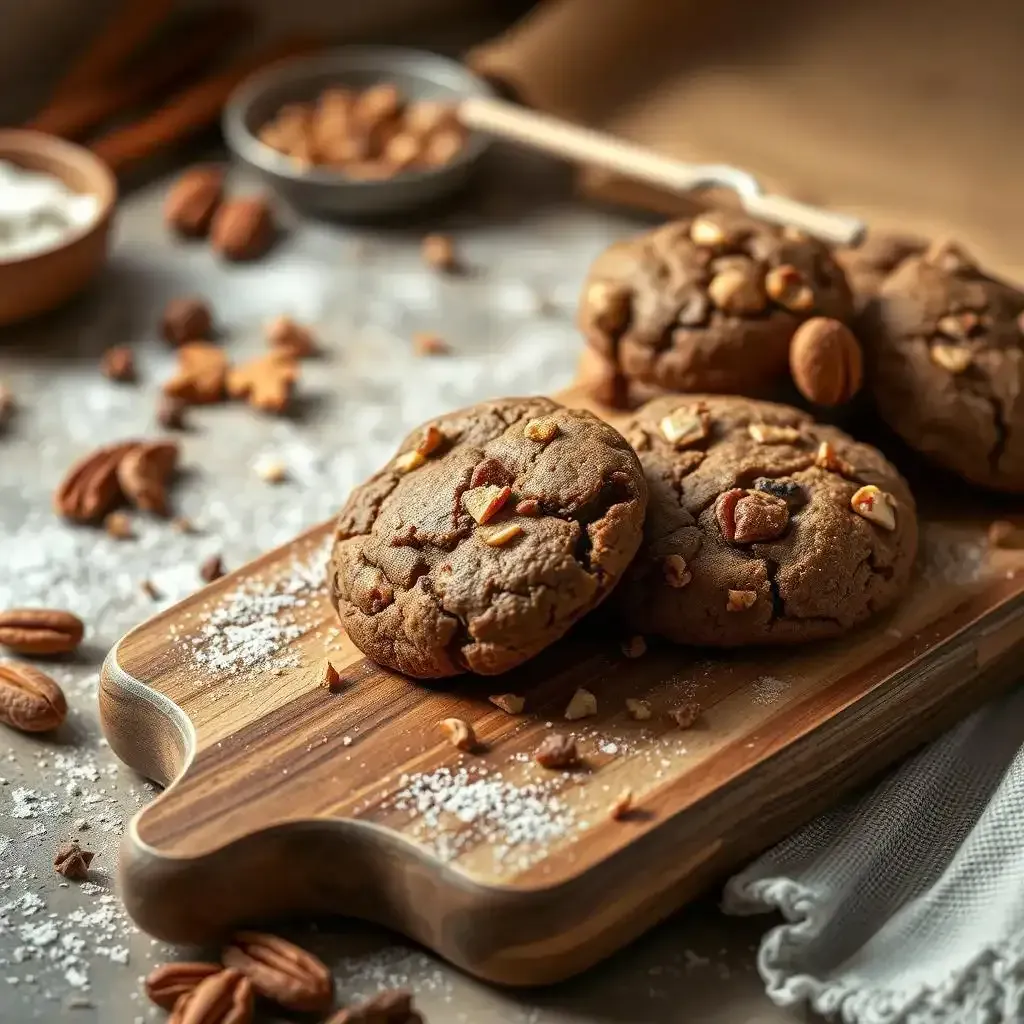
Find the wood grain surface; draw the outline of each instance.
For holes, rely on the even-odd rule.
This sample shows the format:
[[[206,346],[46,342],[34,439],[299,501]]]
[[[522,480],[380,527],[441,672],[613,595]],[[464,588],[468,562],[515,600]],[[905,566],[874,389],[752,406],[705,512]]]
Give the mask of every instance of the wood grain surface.
[[[507,676],[423,685],[363,660],[340,631],[317,578],[331,526],[324,524],[212,585],[132,631],[110,652],[99,696],[105,733],[121,759],[170,788],[133,820],[123,843],[121,866],[122,895],[134,919],[153,935],[180,942],[213,938],[238,922],[299,914],[341,913],[381,922],[416,939],[477,976],[509,985],[561,980],[610,954],[720,877],[1015,680],[1024,630],[1024,554],[990,550],[983,539],[988,519],[924,520],[922,557],[911,594],[896,610],[843,639],[794,650],[718,654],[654,644],[642,659],[625,659],[613,627],[599,613],[540,657]],[[284,601],[285,636],[273,634],[259,666],[233,671],[212,665],[206,628],[242,589],[262,602]],[[576,772],[546,772],[529,756],[552,726],[576,734],[585,764]],[[471,721],[483,746],[466,754],[449,746],[436,723],[449,716]],[[564,722],[564,707],[580,685],[597,695],[596,717]],[[695,728],[680,730],[667,713],[686,699],[699,701],[703,712]],[[509,716],[486,699],[506,691],[526,697],[525,713]],[[647,721],[632,720],[623,701],[629,696],[649,701],[655,714]],[[625,788],[632,791],[637,809],[620,821],[609,810]],[[319,684],[325,657],[339,669],[343,684],[333,692]],[[575,390],[558,397],[572,405],[593,405]]]

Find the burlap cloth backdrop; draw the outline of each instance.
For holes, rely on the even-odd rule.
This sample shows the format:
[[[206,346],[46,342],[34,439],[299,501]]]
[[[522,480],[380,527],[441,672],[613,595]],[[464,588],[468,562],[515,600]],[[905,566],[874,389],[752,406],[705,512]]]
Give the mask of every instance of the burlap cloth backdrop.
[[[681,158],[731,162],[760,176],[770,188],[861,215],[878,227],[960,237],[997,270],[1024,274],[1024,205],[1019,198],[1024,175],[1024,6],[1015,0],[858,0],[854,3],[773,0],[769,3],[739,0],[545,0],[508,32],[467,55],[476,70],[506,82],[525,103],[580,122],[603,127]],[[580,188],[591,196],[669,211],[680,207],[648,190],[594,171],[580,174]]]

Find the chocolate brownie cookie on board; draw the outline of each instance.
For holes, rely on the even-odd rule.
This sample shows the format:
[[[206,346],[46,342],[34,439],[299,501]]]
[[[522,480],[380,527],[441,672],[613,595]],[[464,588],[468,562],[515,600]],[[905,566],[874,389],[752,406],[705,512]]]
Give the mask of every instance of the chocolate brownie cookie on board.
[[[882,418],[914,449],[973,483],[1004,491],[1024,492],[1024,291],[986,275],[960,247],[942,242],[921,255],[904,259],[886,279],[864,313],[862,335],[868,385]]]
[[[510,669],[541,651],[605,598],[622,575],[640,545],[647,499],[646,482],[636,454],[616,430],[588,412],[568,409],[544,398],[512,398],[483,403],[430,421],[408,436],[387,466],[353,492],[339,517],[328,576],[332,600],[353,642],[369,659],[418,678],[445,677],[466,671],[494,675]]]
[[[634,415],[624,432],[639,454],[648,479],[649,503],[644,544],[617,593],[616,602],[632,632],[660,635],[679,643],[720,646],[800,642],[840,634],[895,601],[908,585],[917,547],[916,504],[904,480],[878,451],[788,406],[732,397],[672,396],[653,400]]]
[[[638,237],[612,245],[592,264],[581,298],[577,321],[589,345],[604,358],[608,381],[618,380],[623,397],[630,386],[653,386],[667,391],[766,394],[787,373],[788,344],[799,323],[814,315],[846,320],[852,315],[852,300],[845,276],[825,245],[798,232],[758,222],[738,213],[718,209],[666,225]]]

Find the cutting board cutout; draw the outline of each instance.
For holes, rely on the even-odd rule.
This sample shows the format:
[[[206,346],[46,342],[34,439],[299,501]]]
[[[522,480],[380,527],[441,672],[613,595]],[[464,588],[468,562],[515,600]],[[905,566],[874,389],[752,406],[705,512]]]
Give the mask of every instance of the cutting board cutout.
[[[325,523],[200,591],[133,630],[110,652],[100,681],[103,728],[117,756],[168,789],[131,821],[121,849],[121,893],[141,928],[171,942],[211,941],[240,923],[285,916],[332,913],[365,918],[403,932],[474,975],[498,983],[525,985],[558,981],[596,963],[683,905],[707,886],[1014,681],[1024,635],[1024,556],[984,545],[985,518],[923,522],[923,558],[910,595],[898,608],[843,639],[798,649],[717,653],[653,644],[642,659],[624,658],[612,629],[597,615],[531,663],[503,677],[424,684],[389,672],[362,658],[339,629],[322,584],[331,526]],[[532,761],[532,752],[553,727],[576,734],[585,764],[573,772],[547,772]],[[471,721],[483,745],[480,753],[460,753],[446,742],[436,723],[449,716]],[[566,723],[563,708],[581,685],[597,696],[597,716]],[[667,713],[687,699],[704,709],[695,728],[680,731]],[[525,713],[509,716],[486,699],[506,691],[526,697]],[[654,715],[635,722],[624,707],[627,696],[650,701]],[[339,669],[343,684],[333,693],[320,684],[325,657]],[[609,810],[627,788],[636,810],[616,821]],[[557,396],[567,404],[594,407],[581,390]],[[234,623],[237,647],[226,642],[217,624]]]

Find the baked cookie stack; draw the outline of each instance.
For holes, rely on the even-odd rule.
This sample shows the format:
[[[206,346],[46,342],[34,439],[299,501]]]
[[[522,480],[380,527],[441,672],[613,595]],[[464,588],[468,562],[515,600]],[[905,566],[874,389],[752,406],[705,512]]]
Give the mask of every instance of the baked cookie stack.
[[[1024,292],[985,274],[959,247],[880,237],[837,261],[824,246],[801,235],[719,211],[672,224],[611,248],[596,260],[585,287],[578,316],[587,341],[603,361],[611,395],[663,392],[612,426],[591,414],[539,398],[495,400],[433,420],[409,435],[387,467],[353,493],[339,519],[330,569],[331,596],[355,645],[374,661],[416,677],[502,673],[536,655],[607,598],[622,635],[657,635],[675,643],[716,647],[796,643],[840,635],[896,602],[910,583],[919,539],[915,500],[904,478],[880,451],[796,408],[749,397],[791,379],[812,405],[849,402],[864,378],[879,416],[914,449],[972,483],[1024,492]]]

